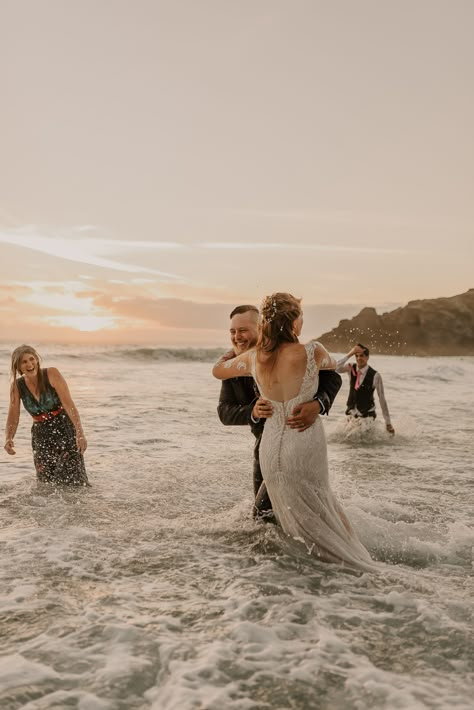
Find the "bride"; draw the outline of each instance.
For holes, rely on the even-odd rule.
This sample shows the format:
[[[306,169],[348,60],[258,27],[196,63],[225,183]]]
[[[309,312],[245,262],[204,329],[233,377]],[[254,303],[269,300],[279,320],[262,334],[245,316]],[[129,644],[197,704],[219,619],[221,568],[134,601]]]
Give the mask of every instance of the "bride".
[[[338,563],[353,569],[372,571],[376,567],[367,550],[358,539],[341,506],[330,489],[328,478],[327,449],[323,425],[320,416],[307,430],[300,432],[287,426],[287,418],[297,404],[310,400],[317,388],[318,372],[324,369],[335,369],[336,361],[319,342],[311,341],[305,345],[298,343],[303,321],[300,300],[287,293],[276,293],[265,298],[262,305],[257,346],[230,360],[222,358],[213,367],[213,375],[220,380],[244,376],[253,377],[263,398],[269,399],[273,407],[273,414],[266,422],[262,437],[259,456],[264,480],[278,521],[286,534],[305,544],[308,552],[327,562]]]

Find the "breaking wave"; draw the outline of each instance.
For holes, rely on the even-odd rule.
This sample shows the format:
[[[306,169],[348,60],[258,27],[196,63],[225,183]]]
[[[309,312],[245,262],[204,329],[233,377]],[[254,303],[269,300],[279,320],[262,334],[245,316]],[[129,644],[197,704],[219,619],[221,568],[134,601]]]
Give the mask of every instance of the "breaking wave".
[[[215,362],[226,348],[170,347],[146,347],[114,346],[104,347],[70,346],[46,345],[36,347],[41,356],[45,366],[56,357],[76,359],[91,358],[107,359],[111,357],[115,360],[126,359],[144,361]],[[9,364],[12,348],[0,346],[0,362]]]

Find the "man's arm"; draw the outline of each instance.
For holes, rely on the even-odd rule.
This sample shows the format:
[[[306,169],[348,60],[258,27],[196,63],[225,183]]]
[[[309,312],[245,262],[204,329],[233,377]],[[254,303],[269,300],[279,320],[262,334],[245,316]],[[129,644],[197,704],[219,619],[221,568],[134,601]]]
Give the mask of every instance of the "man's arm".
[[[222,424],[231,426],[234,425],[247,425],[256,424],[252,420],[252,411],[258,397],[256,392],[251,391],[247,392],[242,379],[237,385],[230,380],[223,380],[220,393],[218,407],[217,409],[219,418]],[[231,349],[224,354],[220,359],[225,362],[232,360],[236,357],[235,352]],[[242,396],[238,397],[236,391],[236,385],[239,389]]]
[[[233,386],[231,380],[224,380],[222,383],[217,411],[221,423],[225,425],[247,425],[251,424],[251,416],[254,405],[258,397],[256,396],[243,405],[238,399]]]
[[[378,396],[382,412],[385,422],[387,431],[391,433],[395,433],[392,425],[390,420],[390,416],[387,403],[385,398],[382,378],[379,372],[376,372],[374,379],[374,386],[377,391]]]
[[[352,368],[352,364],[347,361],[349,360],[351,356],[349,355],[344,356],[344,357],[337,361],[336,370],[337,373],[350,373]]]
[[[321,408],[320,414],[327,414],[331,408],[336,396],[340,389],[342,384],[342,377],[333,370],[321,370],[319,373],[319,380],[318,389],[313,399],[320,402]]]
[[[357,346],[356,344],[347,354],[337,361],[336,366],[336,372],[341,373],[343,372],[350,373],[352,369],[352,365],[348,361],[355,353]]]
[[[244,404],[237,398],[233,385],[230,380],[224,380],[222,383],[217,411],[220,421],[225,425],[247,425],[251,424],[251,416],[254,405],[257,399],[257,395]]]

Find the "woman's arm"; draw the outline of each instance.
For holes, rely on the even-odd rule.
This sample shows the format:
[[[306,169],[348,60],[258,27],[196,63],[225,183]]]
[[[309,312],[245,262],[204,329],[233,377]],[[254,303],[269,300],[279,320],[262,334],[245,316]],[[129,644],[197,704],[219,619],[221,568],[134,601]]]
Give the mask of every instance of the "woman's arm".
[[[213,368],[212,373],[217,379],[224,380],[237,377],[252,376],[252,373],[250,367],[250,353],[253,351],[248,351],[231,359],[226,359],[226,354],[223,355],[216,363]]]
[[[15,455],[16,452],[14,448],[14,439],[18,426],[20,414],[20,399],[18,389],[16,382],[12,382],[10,390],[10,401],[5,431],[5,442],[4,449],[11,455]]]
[[[331,355],[329,353],[324,346],[322,346],[318,341],[314,350],[314,358],[316,363],[319,370],[335,370],[337,365],[336,359]]]
[[[73,423],[76,430],[76,441],[78,450],[83,454],[87,448],[87,442],[85,438],[78,410],[71,397],[68,386],[66,381],[57,368],[48,368],[48,373],[49,381],[56,391],[61,401],[62,405]]]

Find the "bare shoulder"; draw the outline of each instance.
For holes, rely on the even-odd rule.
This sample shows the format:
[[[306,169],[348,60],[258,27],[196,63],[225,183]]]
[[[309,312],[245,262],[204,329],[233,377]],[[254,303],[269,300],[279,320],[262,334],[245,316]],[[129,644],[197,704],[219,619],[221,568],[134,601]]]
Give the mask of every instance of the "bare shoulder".
[[[293,354],[296,353],[300,354],[304,352],[306,348],[306,345],[302,343],[296,342],[292,343],[285,343],[280,346],[280,349],[289,352]]]
[[[48,374],[48,378],[53,387],[55,383],[59,382],[64,380],[64,379],[57,367],[48,367],[47,370]]]
[[[295,362],[306,359],[306,346],[301,343],[285,343],[280,346],[279,349],[280,354],[283,354],[284,358],[289,360]]]

